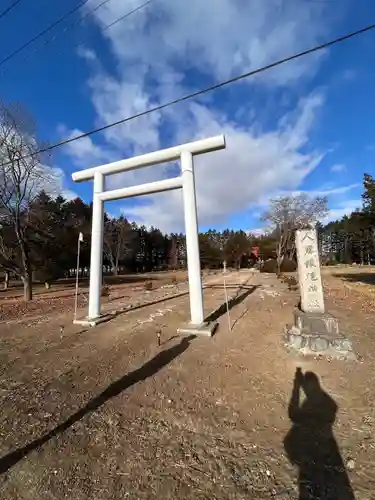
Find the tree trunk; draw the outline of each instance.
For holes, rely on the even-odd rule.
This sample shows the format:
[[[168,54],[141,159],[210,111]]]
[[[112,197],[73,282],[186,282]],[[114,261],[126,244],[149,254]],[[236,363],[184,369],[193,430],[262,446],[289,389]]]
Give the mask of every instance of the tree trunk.
[[[282,229],[279,236],[279,240],[277,244],[276,253],[277,270],[277,274],[280,274],[281,270],[281,266],[285,255],[285,251],[287,247],[288,237],[288,235],[286,234],[284,229]]]
[[[113,254],[109,249],[105,254],[107,258],[109,261],[109,268],[114,276],[116,276],[118,273],[118,261],[116,266],[115,258]]]
[[[31,301],[32,299],[32,285],[31,274],[32,273],[28,272],[23,276],[21,277],[22,283],[23,281],[24,293],[24,301]]]
[[[280,274],[281,270],[281,265],[283,260],[282,247],[281,243],[279,243],[277,249],[277,254],[276,258],[277,264],[277,273]]]
[[[281,269],[282,263],[284,259],[282,255],[281,255],[277,257],[277,274],[280,274],[281,273]]]
[[[3,289],[6,290],[7,290],[9,285],[9,272],[7,271],[6,270],[4,276],[4,280]]]
[[[32,301],[32,275],[28,244],[25,239],[25,234],[22,232],[19,219],[17,219],[16,224],[15,230],[20,248],[22,261],[22,274],[21,279],[23,283],[24,289],[24,301]]]

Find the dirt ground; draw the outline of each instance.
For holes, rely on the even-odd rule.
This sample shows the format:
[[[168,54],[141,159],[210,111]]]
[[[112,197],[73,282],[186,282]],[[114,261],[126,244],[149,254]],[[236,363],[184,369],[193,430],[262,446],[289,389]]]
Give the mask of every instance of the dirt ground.
[[[24,303],[22,285],[12,282],[10,287],[6,290],[0,290],[0,323],[15,320],[52,314],[73,313],[75,305],[75,288],[76,284],[74,279],[62,280],[52,283],[50,289],[46,289],[44,284],[33,284],[33,291],[34,300]],[[109,287],[109,296],[102,299],[103,304],[112,303],[116,300],[131,300],[134,295],[145,288],[145,283],[151,283],[152,289],[158,289],[173,282],[182,283],[186,281],[187,277],[186,271],[168,272],[120,275],[104,277],[103,284]],[[81,278],[79,282],[78,307],[87,307],[89,290],[88,283],[88,278]]]
[[[108,303],[107,308],[133,301],[140,306],[92,329],[83,329],[71,324],[71,312],[0,324],[0,498],[5,499],[177,499],[306,499],[365,500],[375,498],[375,390],[375,310],[371,304],[371,293],[363,291],[362,269],[358,271],[358,287],[355,279],[324,271],[326,309],[339,318],[341,327],[353,341],[358,358],[357,363],[300,357],[287,351],[283,344],[283,329],[292,319],[299,295],[271,275],[248,272],[229,273],[231,332],[228,326],[221,275],[206,276],[205,307],[210,319],[220,322],[214,338],[177,336],[176,328],[188,319],[188,295],[174,295],[186,291],[186,284],[152,291],[134,290],[131,297]],[[315,374],[304,377],[306,413],[298,409],[293,384],[297,367]],[[158,303],[142,307],[151,298]],[[157,340],[158,330],[161,334],[161,346]]]

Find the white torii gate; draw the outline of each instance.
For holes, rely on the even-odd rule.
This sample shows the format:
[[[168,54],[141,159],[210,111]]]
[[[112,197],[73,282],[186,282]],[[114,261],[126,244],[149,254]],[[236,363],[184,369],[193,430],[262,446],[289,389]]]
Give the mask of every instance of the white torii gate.
[[[100,304],[102,277],[103,236],[104,224],[104,202],[182,188],[183,192],[185,225],[191,321],[187,331],[196,330],[200,332],[204,326],[204,317],[202,287],[199,248],[195,182],[193,156],[225,148],[225,137],[221,135],[169,148],[79,171],[72,174],[73,181],[78,182],[94,179],[90,269],[89,302],[88,315],[85,322],[92,324],[99,322],[101,317]],[[174,178],[109,191],[105,191],[105,176],[171,161],[179,160],[181,164],[181,176]]]

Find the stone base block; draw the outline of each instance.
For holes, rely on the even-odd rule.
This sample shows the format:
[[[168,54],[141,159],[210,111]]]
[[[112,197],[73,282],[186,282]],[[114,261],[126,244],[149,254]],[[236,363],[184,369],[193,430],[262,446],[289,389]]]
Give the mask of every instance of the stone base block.
[[[114,314],[105,314],[107,315],[102,315],[96,318],[89,318],[77,319],[73,320],[73,324],[84,326],[94,327],[95,326],[101,323],[107,322],[107,321],[111,320],[114,316]]]
[[[189,323],[184,325],[177,329],[177,334],[182,334],[202,336],[212,337],[213,336],[218,325],[217,321],[208,323],[206,322],[199,325]]]
[[[327,313],[306,313],[299,310],[295,312],[295,326],[286,329],[286,335],[285,342],[287,347],[292,349],[303,355],[308,355],[329,357],[339,359],[356,360],[356,356],[351,342],[346,336],[339,332],[338,319]]]
[[[308,334],[319,334],[335,336],[340,336],[339,330],[339,326],[337,318],[327,313],[313,313],[296,310],[295,313],[295,327],[299,329],[302,332]]]

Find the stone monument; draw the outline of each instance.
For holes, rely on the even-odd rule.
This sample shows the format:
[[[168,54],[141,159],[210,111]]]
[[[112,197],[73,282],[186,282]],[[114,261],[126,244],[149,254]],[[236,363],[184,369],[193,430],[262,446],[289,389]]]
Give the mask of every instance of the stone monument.
[[[298,274],[301,297],[301,310],[307,313],[324,313],[324,305],[323,290],[320,271],[318,246],[317,241],[316,230],[307,229],[305,230],[300,230],[296,232],[296,243],[298,267]]]
[[[315,229],[305,229],[296,231],[296,244],[300,293],[301,297],[300,306],[295,312],[295,323],[293,327],[287,330],[287,345],[304,354],[322,355],[343,358],[355,358],[351,343],[346,337],[339,332],[339,327],[337,318],[325,312],[324,299],[320,268],[317,234]]]

